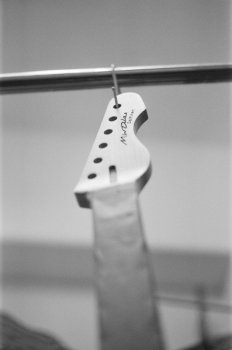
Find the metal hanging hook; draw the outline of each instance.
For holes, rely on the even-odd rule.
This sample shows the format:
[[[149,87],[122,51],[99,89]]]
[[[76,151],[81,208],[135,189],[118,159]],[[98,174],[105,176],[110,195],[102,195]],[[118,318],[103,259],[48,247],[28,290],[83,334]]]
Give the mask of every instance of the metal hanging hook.
[[[113,82],[114,86],[113,84],[112,89],[115,101],[115,105],[117,109],[121,106],[119,104],[118,102],[117,95],[121,93],[120,90],[118,83],[116,74],[115,70],[115,66],[113,63],[111,66],[112,70],[112,74]]]

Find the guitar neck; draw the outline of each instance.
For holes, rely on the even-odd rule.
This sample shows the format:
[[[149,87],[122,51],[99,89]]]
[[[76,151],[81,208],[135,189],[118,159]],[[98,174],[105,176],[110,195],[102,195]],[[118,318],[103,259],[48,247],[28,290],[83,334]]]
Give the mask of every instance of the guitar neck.
[[[94,248],[96,263],[96,278],[99,308],[99,312],[102,346],[102,350],[127,350],[131,349],[136,350],[147,349],[145,350],[163,349],[163,343],[161,329],[159,322],[158,312],[155,305],[153,297],[153,283],[149,266],[147,250],[143,234],[142,225],[139,209],[137,191],[135,184],[117,186],[104,190],[93,192],[89,198],[93,212],[95,231],[95,244]]]
[[[158,314],[153,296],[153,286],[138,204],[137,194],[147,182],[151,172],[150,154],[135,135],[138,129],[148,118],[145,106],[140,96],[134,93],[124,93],[117,96],[118,104],[112,99],[108,105],[102,122],[78,184],[75,191],[79,203],[82,207],[93,208],[95,235],[96,280],[99,306],[99,312],[102,350],[163,350],[163,343]]]

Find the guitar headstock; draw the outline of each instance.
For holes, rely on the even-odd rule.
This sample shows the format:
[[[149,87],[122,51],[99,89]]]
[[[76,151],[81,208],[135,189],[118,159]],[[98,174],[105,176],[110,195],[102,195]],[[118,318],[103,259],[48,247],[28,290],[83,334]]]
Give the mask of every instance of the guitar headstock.
[[[139,192],[149,179],[151,171],[150,154],[136,136],[136,131],[148,118],[145,106],[140,96],[135,93],[124,93],[117,96],[119,105],[116,107],[114,98],[111,99],[106,110],[104,117],[78,184],[75,189],[75,194],[81,207],[90,207],[90,203],[87,194],[117,185],[121,185],[131,183],[136,183]]]

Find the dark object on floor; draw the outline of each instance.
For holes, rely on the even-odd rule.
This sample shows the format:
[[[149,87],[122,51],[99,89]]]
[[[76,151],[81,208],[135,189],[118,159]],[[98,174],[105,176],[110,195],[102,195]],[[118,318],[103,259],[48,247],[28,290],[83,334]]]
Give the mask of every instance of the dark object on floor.
[[[12,317],[4,313],[0,314],[0,350],[71,350],[64,346],[57,340],[53,337],[49,335],[28,328],[17,321]],[[201,343],[189,347],[182,350],[232,350],[232,335],[228,336],[215,338],[206,344]]]
[[[228,335],[226,336],[213,338],[208,341],[205,343],[202,342],[196,345],[194,345],[184,349],[185,350],[232,350],[232,335]]]
[[[12,317],[4,313],[0,314],[0,350],[69,350],[53,337],[44,333],[33,330],[21,324],[21,322],[16,320]]]

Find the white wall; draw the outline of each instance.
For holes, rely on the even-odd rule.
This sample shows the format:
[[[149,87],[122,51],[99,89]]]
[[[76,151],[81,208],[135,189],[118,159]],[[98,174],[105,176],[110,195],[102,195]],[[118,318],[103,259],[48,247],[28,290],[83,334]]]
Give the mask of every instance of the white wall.
[[[127,1],[21,0],[2,1],[3,9],[3,72],[69,68],[104,67],[114,63],[118,66],[230,62],[230,2],[213,0]],[[228,84],[190,86],[140,87],[132,90],[141,94],[147,107],[150,119],[141,129],[139,136],[151,153],[153,165],[153,175],[140,197],[145,229],[150,248],[217,253],[228,253],[230,238],[230,204],[229,200],[230,162],[230,100]],[[90,246],[93,240],[90,211],[78,208],[72,191],[79,177],[108,101],[111,97],[111,90],[97,90],[4,96],[3,101],[3,225],[5,241],[51,244]],[[71,346],[81,349],[93,349],[96,341],[96,330],[95,307],[92,290],[56,288],[56,295],[64,301],[55,311],[56,299],[52,299],[53,287],[40,287],[35,295],[34,287],[26,287],[22,284],[6,285],[4,287],[4,307],[23,320],[38,327],[42,325],[59,335]],[[163,305],[163,311],[169,343],[174,348],[188,344],[196,340],[196,311],[185,311]],[[69,324],[58,318],[64,313],[71,320],[77,316],[84,319],[82,326],[86,330],[77,332]],[[222,315],[211,326],[213,330],[228,325],[228,318]],[[50,322],[50,310],[39,313],[44,304],[50,305],[55,321]],[[179,314],[181,327],[174,321]],[[185,319],[189,317],[192,321],[187,326]],[[92,336],[87,337],[87,327]],[[76,305],[71,316],[72,304]]]

